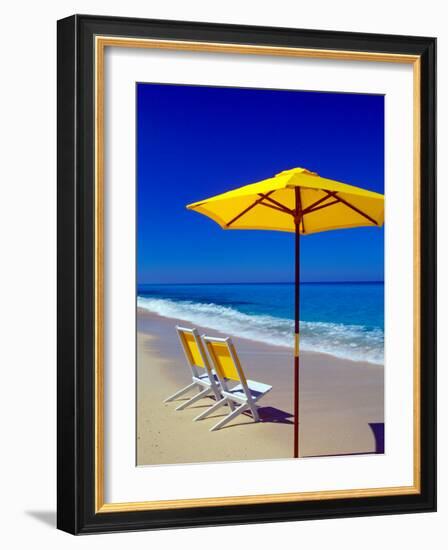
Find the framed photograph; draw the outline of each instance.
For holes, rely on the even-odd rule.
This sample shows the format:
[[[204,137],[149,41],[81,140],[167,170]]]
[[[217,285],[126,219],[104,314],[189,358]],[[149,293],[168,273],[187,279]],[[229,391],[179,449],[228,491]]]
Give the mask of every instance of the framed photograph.
[[[436,394],[435,243],[435,38],[428,38],[75,15],[58,22],[58,527],[72,534],[432,511],[436,508],[435,427]]]

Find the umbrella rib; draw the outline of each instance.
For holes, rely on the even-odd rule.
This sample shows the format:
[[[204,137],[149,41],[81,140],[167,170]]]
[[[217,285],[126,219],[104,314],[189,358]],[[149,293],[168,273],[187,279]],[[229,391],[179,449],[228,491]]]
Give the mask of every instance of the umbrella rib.
[[[260,202],[259,205],[271,208],[272,209],[279,211],[283,213],[289,213],[284,209],[279,207],[272,204],[269,204],[264,202]]]
[[[294,215],[294,211],[288,208],[283,204],[276,200],[270,197],[269,196],[270,193],[266,194],[259,193],[259,196],[265,199],[275,205],[280,209],[286,213],[289,213],[290,215]]]
[[[304,215],[312,211],[314,211],[312,210],[323,202],[334,196],[331,192],[325,190],[326,194],[327,195],[318,200],[314,203],[310,205],[302,211],[303,216]]]
[[[377,221],[361,210],[353,205],[348,201],[339,196],[337,192],[325,190],[326,196],[320,199],[306,208],[302,210],[300,205],[300,214],[302,225],[302,230],[305,234],[304,216],[315,211],[340,203],[343,204],[365,218],[376,226],[378,225]],[[270,195],[275,191],[271,191],[267,193],[259,193],[259,198],[228,222],[224,227],[229,227],[235,222],[258,205],[260,205],[274,209],[294,216],[295,212],[276,200],[271,198]],[[321,204],[328,199],[333,197],[335,200],[326,204]],[[268,201],[270,204],[262,201]]]
[[[304,215],[326,207],[331,206],[339,202],[343,204],[365,218],[369,221],[375,225],[378,225],[377,221],[361,210],[353,205],[349,202],[338,195],[337,192],[324,190],[327,194],[327,196],[322,198],[318,201],[306,208],[302,213]],[[327,204],[321,205],[321,203],[332,197],[336,200]]]
[[[356,212],[371,222],[375,225],[378,226],[378,222],[367,214],[350,203],[344,199],[339,196],[339,194],[337,197],[335,192],[334,194],[335,198],[337,198],[340,202]]]
[[[307,209],[303,211],[303,215],[309,214],[319,210],[336,204],[340,202],[338,199],[337,199],[332,202],[325,204],[323,204],[312,209],[311,210]],[[327,198],[329,197],[324,197]]]
[[[241,218],[244,215],[255,207],[271,194],[275,191],[270,191],[270,192],[264,195],[255,201],[250,205],[238,214],[232,219],[227,223],[225,225],[227,228],[231,226],[234,222]]]

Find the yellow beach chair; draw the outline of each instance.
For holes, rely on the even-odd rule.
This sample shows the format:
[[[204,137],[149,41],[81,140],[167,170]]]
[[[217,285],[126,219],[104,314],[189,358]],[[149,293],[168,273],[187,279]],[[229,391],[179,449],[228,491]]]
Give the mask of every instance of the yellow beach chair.
[[[222,398],[206,411],[199,415],[195,420],[200,420],[224,405],[229,405],[231,409],[230,413],[211,428],[210,431],[214,431],[221,428],[240,414],[249,409],[255,422],[259,422],[259,417],[257,409],[257,402],[272,389],[272,386],[262,383],[247,379],[240,362],[234,346],[230,337],[226,338],[218,338],[203,336],[203,340],[214,367],[220,383],[220,387]],[[236,381],[236,385],[231,385]]]
[[[192,383],[179,390],[164,400],[165,403],[172,401],[185,394],[195,387],[201,390],[201,391],[177,407],[176,410],[182,410],[211,393],[215,396],[216,400],[221,400],[218,380],[211,368],[201,340],[196,329],[192,329],[176,326],[177,333],[192,375]]]

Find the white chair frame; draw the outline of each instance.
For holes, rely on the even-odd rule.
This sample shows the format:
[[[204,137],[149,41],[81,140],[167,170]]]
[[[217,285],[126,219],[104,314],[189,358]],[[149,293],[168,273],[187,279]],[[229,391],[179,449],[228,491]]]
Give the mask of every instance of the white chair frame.
[[[179,411],[184,409],[210,394],[214,396],[217,401],[221,399],[221,395],[217,378],[215,374],[212,370],[197,329],[186,328],[180,326],[176,326],[176,330],[188,365],[191,371],[192,378],[192,382],[179,390],[164,400],[164,404],[173,401],[186,394],[194,388],[198,388],[200,391],[192,397],[178,406],[175,410]],[[196,343],[203,363],[205,367],[201,366],[195,365],[192,360],[182,338],[182,333],[188,333],[193,335]],[[204,370],[205,374],[201,374],[199,370]]]
[[[205,335],[202,337],[205,343],[207,351],[213,364],[220,383],[222,398],[206,411],[200,414],[195,420],[201,420],[224,405],[229,405],[232,411],[209,430],[214,431],[218,430],[227,424],[239,415],[248,410],[250,411],[255,422],[259,421],[258,407],[257,402],[272,389],[272,386],[246,379],[246,377],[238,357],[232,341],[230,337],[222,338],[210,337]],[[226,345],[237,372],[240,380],[234,387],[230,388],[228,379],[221,376],[220,371],[213,354],[208,345],[213,342],[222,343]],[[234,393],[237,388],[238,393]]]

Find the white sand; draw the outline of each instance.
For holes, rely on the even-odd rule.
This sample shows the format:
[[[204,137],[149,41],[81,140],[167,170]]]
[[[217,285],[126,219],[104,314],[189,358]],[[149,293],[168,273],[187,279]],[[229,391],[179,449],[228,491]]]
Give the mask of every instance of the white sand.
[[[190,326],[186,323],[163,317],[138,309],[137,419],[137,461],[139,465],[202,462],[251,459],[284,458],[292,456],[293,448],[293,365],[292,350],[238,338],[233,339],[248,378],[273,385],[273,389],[259,403],[262,422],[254,423],[250,415],[242,415],[222,429],[214,432],[208,431],[226,412],[226,408],[219,409],[216,414],[198,422],[192,422],[193,418],[213,402],[206,397],[185,410],[176,412],[175,408],[181,401],[164,404],[162,400],[191,381],[191,376],[177,338],[175,324]],[[300,456],[318,456],[382,452],[382,437],[384,417],[384,370],[382,366],[340,359],[326,354],[302,352],[300,366]],[[200,333],[220,334],[198,326]]]

